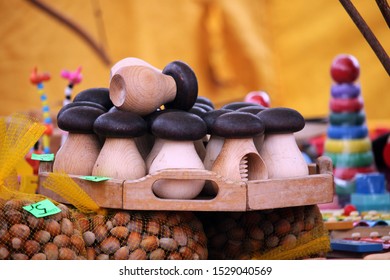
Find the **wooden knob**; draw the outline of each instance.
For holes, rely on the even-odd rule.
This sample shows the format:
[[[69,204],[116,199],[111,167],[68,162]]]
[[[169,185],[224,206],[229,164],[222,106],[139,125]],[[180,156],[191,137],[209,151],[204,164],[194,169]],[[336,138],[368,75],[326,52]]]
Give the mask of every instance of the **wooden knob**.
[[[127,58],[114,65],[111,70],[110,91],[110,98],[115,106],[121,110],[131,111],[140,115],[144,116],[153,112],[161,106],[166,104],[166,108],[175,108],[185,110],[189,110],[194,104],[197,97],[198,87],[196,77],[191,68],[183,62],[177,61],[168,64],[162,71],[138,59],[132,58]]]

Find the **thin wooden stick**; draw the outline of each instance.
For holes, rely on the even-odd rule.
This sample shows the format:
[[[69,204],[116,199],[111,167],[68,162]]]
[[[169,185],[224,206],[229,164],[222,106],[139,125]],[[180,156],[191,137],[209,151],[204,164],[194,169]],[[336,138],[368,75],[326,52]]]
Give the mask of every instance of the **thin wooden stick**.
[[[390,29],[390,8],[387,2],[387,0],[376,0],[376,2],[387,24]]]
[[[74,31],[84,40],[87,42],[98,55],[106,65],[110,65],[111,61],[108,55],[102,46],[99,45],[90,34],[79,25],[75,22],[70,19],[60,12],[56,10],[47,4],[39,0],[26,0],[28,1],[60,22],[64,24]]]
[[[362,34],[379,59],[390,77],[390,59],[386,52],[379,42],[376,37],[362,17],[354,6],[351,1],[347,0],[339,0],[340,2]]]

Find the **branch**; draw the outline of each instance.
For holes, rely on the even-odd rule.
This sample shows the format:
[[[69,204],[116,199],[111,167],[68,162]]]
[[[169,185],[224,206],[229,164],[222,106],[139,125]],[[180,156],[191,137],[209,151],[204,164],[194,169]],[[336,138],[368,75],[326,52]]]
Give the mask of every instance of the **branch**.
[[[93,49],[103,61],[106,65],[110,65],[111,61],[108,55],[105,51],[92,37],[89,33],[76,23],[61,13],[40,0],[26,0],[35,6],[48,14],[61,23],[65,25],[75,32],[85,41],[86,41],[89,46],[93,48]]]
[[[379,59],[389,76],[390,74],[390,61],[389,57],[384,49],[379,42],[376,37],[362,17],[354,6],[351,1],[347,0],[339,0],[342,5],[349,15],[364,37]]]

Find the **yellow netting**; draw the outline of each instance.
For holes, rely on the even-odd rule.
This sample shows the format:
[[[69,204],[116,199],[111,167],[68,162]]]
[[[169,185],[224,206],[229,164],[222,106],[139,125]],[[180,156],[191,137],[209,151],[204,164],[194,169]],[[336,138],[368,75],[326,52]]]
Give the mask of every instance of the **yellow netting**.
[[[45,126],[28,116],[20,113],[16,113],[7,118],[1,118],[0,123],[0,198],[6,199],[17,198],[34,200],[41,199],[44,197],[34,194],[29,194],[18,192],[19,185],[15,168],[19,161],[23,160],[25,156],[31,148],[38,140],[46,129]]]
[[[42,184],[43,187],[53,191],[61,196],[74,206],[80,211],[85,213],[92,212],[103,214],[105,214],[105,209],[100,208],[94,200],[77,184],[67,174],[63,173],[50,173]]]

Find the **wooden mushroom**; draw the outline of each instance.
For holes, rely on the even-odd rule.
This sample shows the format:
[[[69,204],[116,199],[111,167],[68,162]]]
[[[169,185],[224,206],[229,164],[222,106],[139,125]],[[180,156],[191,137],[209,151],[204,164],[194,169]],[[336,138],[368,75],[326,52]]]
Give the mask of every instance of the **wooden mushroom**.
[[[206,149],[204,141],[206,140],[207,134],[202,139],[194,140],[195,148],[198,154],[202,161],[204,160],[206,152]],[[206,110],[212,110],[212,108],[211,107],[207,108],[205,108],[209,106],[203,107],[202,105],[204,104],[197,104],[195,103],[193,107],[189,110],[189,112],[199,116],[199,117],[203,119],[203,117],[208,111]]]
[[[167,108],[175,108],[183,110],[189,110],[194,104],[196,100],[198,92],[198,85],[196,77],[192,69],[186,63],[179,61],[174,61],[168,64],[162,71],[141,60],[133,58],[126,58],[125,61],[120,61],[112,67],[111,71],[110,90],[110,97],[114,105],[120,109],[126,111],[131,111],[142,116],[152,113],[163,105]]]
[[[257,115],[260,112],[268,108],[258,104],[252,104],[254,105],[250,105],[244,106],[236,110],[238,112],[246,112]],[[254,137],[254,144],[259,152],[263,144],[264,138],[264,134],[260,134],[260,135]]]
[[[134,113],[125,111],[121,111],[114,107],[110,111],[98,117],[94,123],[93,127],[96,134],[103,136],[105,140],[104,144],[94,165],[92,172],[92,176],[104,176],[112,178],[129,180],[141,178],[146,175],[146,170],[145,163],[136,145],[134,138],[145,134],[147,129],[145,120],[140,116]]]
[[[113,104],[111,101],[109,96],[109,92],[108,88],[100,87],[102,88],[89,88],[82,91],[77,94],[74,98],[72,102],[70,106],[78,106],[79,102],[88,102],[90,106],[94,107],[99,106],[100,109],[102,105],[106,110],[107,112],[112,106],[113,108]],[[61,147],[64,144],[68,133],[64,131],[62,131],[61,143]],[[62,113],[64,107],[62,108],[61,108],[57,115],[57,116],[61,113]],[[66,107],[67,109],[71,107]],[[101,141],[105,141],[103,140],[101,139]]]
[[[110,99],[109,93],[109,89],[107,88],[101,87],[103,88],[92,88],[84,90],[80,92],[74,97],[73,102],[74,103],[82,101],[86,101],[95,103],[100,105],[106,108],[107,111],[111,109],[114,105]]]
[[[165,140],[159,152],[151,164],[149,173],[153,173],[160,170],[172,168],[185,169],[204,169],[204,166],[195,149],[194,141],[201,139],[206,135],[207,130],[206,125],[200,117],[194,114],[184,111],[174,111],[158,115],[153,122],[151,129],[153,134],[157,137]],[[157,196],[162,198],[183,199],[194,199],[202,190],[206,180],[182,180],[165,179],[156,181],[153,185],[153,191]]]
[[[209,98],[203,96],[199,96],[198,94],[198,96],[195,103],[198,104],[203,104],[207,105],[213,109],[215,109],[215,107],[213,103]]]
[[[207,170],[211,170],[215,160],[220,152],[222,148],[224,141],[224,137],[222,137],[218,135],[211,132],[211,127],[214,122],[216,118],[223,114],[230,112],[232,112],[232,110],[226,109],[218,109],[206,113],[203,117],[203,119],[205,122],[207,126],[207,131],[210,136],[208,142],[206,146],[206,150],[205,157],[203,162],[205,167]]]
[[[53,172],[63,172],[75,175],[91,175],[92,173],[93,166],[100,152],[101,146],[102,146],[98,136],[93,131],[93,124],[97,117],[106,112],[106,109],[101,105],[91,102],[85,102],[81,101],[79,102],[69,103],[61,109],[57,116],[58,127],[63,130],[68,132],[68,136],[57,152],[55,158],[53,165]]]
[[[145,121],[146,119],[147,127],[147,132],[154,137],[154,139],[152,147],[145,160],[146,168],[147,172],[149,172],[150,165],[158,154],[165,140],[159,137],[157,137],[152,133],[151,128],[154,121],[159,115],[165,113],[173,111],[179,111],[175,109],[166,109],[164,110],[158,110],[144,117]]]
[[[228,103],[222,106],[221,109],[227,109],[234,110],[234,111],[244,107],[256,105],[256,104],[252,102],[248,102],[238,101],[236,102],[234,102]]]
[[[263,144],[259,152],[267,166],[269,178],[281,178],[303,176],[309,175],[308,166],[296,142],[294,133],[302,130],[305,125],[305,121],[302,115],[294,109],[280,107],[278,108],[270,108],[259,113],[257,115],[263,122],[265,126],[265,135]]]
[[[253,142],[253,137],[257,136],[264,133],[264,125],[260,119],[255,115],[250,113],[233,111],[222,115],[216,118],[211,127],[211,133],[225,138],[223,146],[212,167],[212,171],[216,172],[224,177],[234,181],[242,181],[266,179],[268,178],[267,168],[263,160],[259,154]]]

